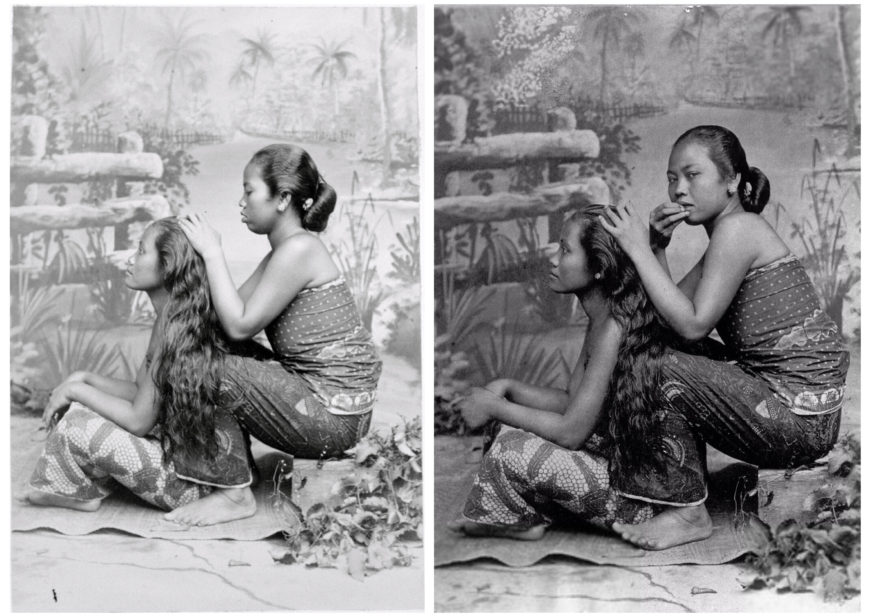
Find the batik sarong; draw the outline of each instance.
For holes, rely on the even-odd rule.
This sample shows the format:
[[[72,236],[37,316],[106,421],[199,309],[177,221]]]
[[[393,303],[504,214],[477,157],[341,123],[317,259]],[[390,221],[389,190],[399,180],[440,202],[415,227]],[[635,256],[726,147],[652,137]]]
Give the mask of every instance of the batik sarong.
[[[73,403],[49,434],[43,452],[31,476],[30,487],[39,491],[83,501],[105,498],[121,485],[148,503],[165,510],[171,510],[199,499],[211,492],[212,486],[186,480],[179,477],[172,462],[165,458],[158,435],[136,436],[78,403]]]
[[[727,362],[672,350],[664,360],[658,397],[661,406],[653,411],[659,419],[659,428],[645,437],[651,448],[638,456],[642,461],[657,456],[660,467],[642,462],[633,468],[614,469],[614,486],[625,495],[656,503],[691,506],[706,499],[704,442],[733,457],[766,468],[792,468],[809,463],[828,452],[837,439],[849,356],[835,324],[821,309],[817,293],[799,260],[792,255],[763,267],[750,270],[717,328],[727,354],[736,360]]]
[[[611,488],[608,473],[608,461],[601,437],[593,436],[582,450],[568,450],[531,433],[516,429],[506,429],[499,434],[484,457],[462,513],[468,520],[484,525],[522,529],[556,521],[567,523],[580,521],[608,529],[616,521],[627,523],[641,523],[660,511],[656,506],[623,497]]]
[[[354,299],[344,278],[320,286],[302,290],[285,310],[264,329],[273,351],[252,343],[238,347],[239,351],[227,357],[225,388],[227,405],[249,433],[270,446],[298,457],[317,459],[339,455],[356,443],[368,432],[381,366],[368,331],[363,327]]]

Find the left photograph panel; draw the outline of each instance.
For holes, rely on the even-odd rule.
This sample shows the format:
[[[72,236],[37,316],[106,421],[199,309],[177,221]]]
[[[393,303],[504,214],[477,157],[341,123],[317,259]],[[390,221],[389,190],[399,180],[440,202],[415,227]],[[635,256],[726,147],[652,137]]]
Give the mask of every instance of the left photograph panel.
[[[10,159],[11,532],[12,609],[16,611],[102,611],[421,610],[424,606],[421,415],[418,46],[417,11],[413,8],[67,7],[15,7],[13,17]],[[162,591],[142,594],[143,584]]]

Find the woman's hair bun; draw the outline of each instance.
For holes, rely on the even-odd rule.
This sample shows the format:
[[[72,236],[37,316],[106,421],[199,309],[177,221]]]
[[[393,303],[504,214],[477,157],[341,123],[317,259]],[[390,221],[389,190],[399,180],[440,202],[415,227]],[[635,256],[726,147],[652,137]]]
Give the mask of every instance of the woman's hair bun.
[[[316,232],[322,231],[326,228],[329,218],[335,207],[337,199],[337,195],[334,189],[327,183],[321,177],[314,192],[313,202],[309,208],[305,211],[302,220],[302,224],[305,229]]]

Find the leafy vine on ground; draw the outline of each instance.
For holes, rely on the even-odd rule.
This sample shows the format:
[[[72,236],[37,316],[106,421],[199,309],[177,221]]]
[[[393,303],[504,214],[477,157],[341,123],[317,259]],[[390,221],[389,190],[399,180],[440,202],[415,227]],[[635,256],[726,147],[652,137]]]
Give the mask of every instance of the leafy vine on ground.
[[[352,450],[356,465],[355,472],[334,484],[328,498],[311,506],[304,513],[290,502],[278,484],[273,495],[276,504],[290,519],[292,528],[284,533],[289,547],[283,554],[274,556],[276,561],[286,564],[299,563],[309,567],[340,568],[357,580],[380,570],[412,565],[410,546],[422,540],[422,466],[421,419],[416,417],[402,425],[393,427],[389,433],[371,433]]]
[[[755,570],[740,579],[746,589],[765,588],[796,592],[814,591],[829,601],[841,601],[860,593],[860,441],[858,436],[850,433],[840,440],[829,456],[826,481],[807,496],[804,502],[804,513],[810,514],[811,520],[806,523],[788,519],[773,529],[769,543],[762,549],[751,555],[748,560]]]

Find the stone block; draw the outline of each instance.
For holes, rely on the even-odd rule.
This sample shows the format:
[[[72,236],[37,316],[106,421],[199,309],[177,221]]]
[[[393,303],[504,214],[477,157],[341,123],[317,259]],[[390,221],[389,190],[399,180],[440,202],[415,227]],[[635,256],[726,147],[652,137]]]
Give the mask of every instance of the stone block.
[[[794,519],[799,522],[810,522],[815,518],[815,514],[807,510],[807,499],[816,490],[831,480],[825,465],[820,464],[811,468],[792,471],[786,470],[758,469],[758,513],[760,519],[773,529],[786,519]]]

